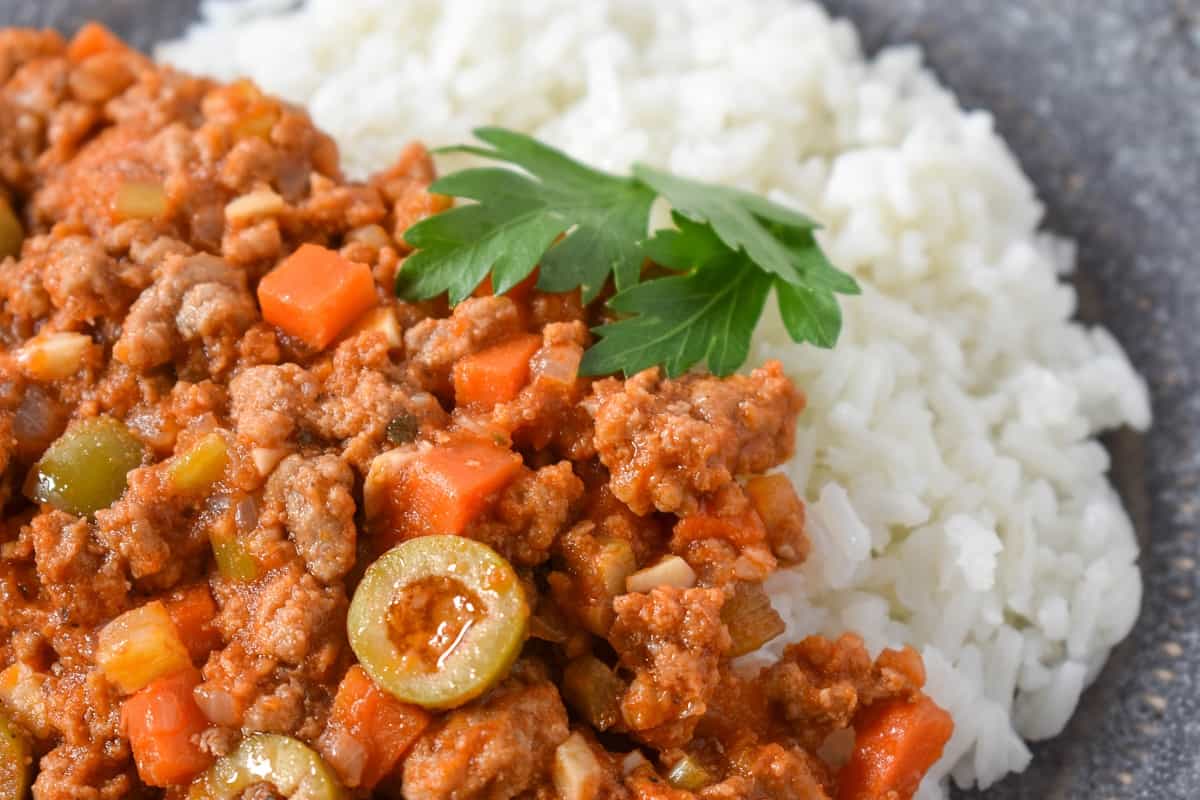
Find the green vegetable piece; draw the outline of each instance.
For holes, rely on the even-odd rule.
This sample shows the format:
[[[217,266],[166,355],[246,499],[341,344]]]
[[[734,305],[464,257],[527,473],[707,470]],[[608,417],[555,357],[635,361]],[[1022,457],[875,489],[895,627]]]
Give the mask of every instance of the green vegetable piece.
[[[5,716],[0,715],[0,800],[24,800],[30,785],[30,776],[32,765],[32,751],[28,740],[18,726]]]
[[[234,536],[222,536],[212,535],[210,539],[218,571],[221,576],[229,580],[240,582],[251,582],[259,577],[260,569],[258,562],[241,541]]]
[[[203,437],[186,452],[175,459],[169,467],[170,478],[175,488],[182,492],[196,492],[206,489],[220,479],[228,462],[228,449],[224,439],[219,433],[213,432]]]
[[[290,800],[342,800],[346,794],[332,768],[314,751],[294,738],[275,734],[255,734],[243,740],[234,752],[219,760],[193,783],[188,792],[188,800],[236,800],[247,789],[257,784],[268,784],[281,796]]]
[[[775,611],[763,586],[759,583],[740,581],[735,584],[732,595],[721,608],[721,618],[728,629],[731,637],[731,648],[726,655],[736,657],[752,652],[783,633],[786,627],[782,617]]]
[[[586,303],[596,297],[611,273],[619,289],[636,284],[643,260],[640,243],[646,236],[653,192],[632,179],[597,171],[530,137],[500,128],[479,128],[473,133],[490,147],[460,146],[445,151],[468,153],[522,167],[529,175],[495,167],[470,169],[445,176],[429,187],[432,192],[477,200],[477,204],[454,208],[418,223],[406,231],[404,240],[420,250],[408,258],[397,276],[397,294],[415,299],[429,298],[448,290],[453,305],[470,295],[491,271],[495,294],[503,294],[530,274],[541,260],[538,288],[556,293],[580,287]]]
[[[732,188],[690,180],[639,164],[634,167],[635,177],[666,198],[676,212],[696,222],[707,222],[723,243],[732,251],[743,250],[761,269],[794,283],[799,280],[788,249],[776,236],[771,223],[809,232],[817,227],[813,221],[803,215],[772,202],[761,196]]]
[[[490,273],[495,293],[503,293],[526,277],[540,261],[538,289],[558,293],[580,288],[585,303],[594,300],[612,275],[617,292],[607,305],[624,316],[596,330],[602,341],[585,354],[583,374],[631,373],[660,364],[673,376],[702,361],[717,375],[728,375],[746,361],[751,334],[774,287],[784,325],[793,340],[831,348],[841,332],[842,316],[836,295],[860,293],[855,279],[830,264],[815,239],[816,224],[804,215],[750,192],[683,178],[643,165],[635,165],[632,179],[599,172],[529,137],[499,128],[481,128],[474,133],[490,147],[462,146],[447,149],[520,166],[526,173],[497,168],[474,168],[446,175],[430,190],[476,201],[430,217],[409,228],[404,239],[417,249],[397,275],[396,293],[418,300],[448,292],[452,305],[469,296]],[[650,210],[656,196],[671,202],[675,227],[648,236]],[[656,278],[641,271],[646,258],[682,274]]]
[[[390,420],[385,430],[386,437],[390,443],[397,445],[407,444],[415,440],[419,431],[419,419],[414,415],[406,412],[402,412]]]
[[[712,777],[697,760],[685,754],[670,770],[667,777],[669,783],[675,788],[690,791],[696,791],[703,788],[712,782]]]
[[[678,376],[694,364],[705,360],[711,372],[717,375],[728,375],[745,361],[749,351],[750,339],[771,287],[771,279],[759,270],[738,270],[736,254],[728,253],[691,274],[666,277],[640,284],[615,296],[608,304],[616,310],[636,315],[595,329],[601,340],[584,354],[580,372],[592,376],[624,371],[626,376],[660,363],[670,378]]]
[[[620,700],[626,688],[625,684],[610,667],[591,655],[584,655],[569,662],[564,670],[561,688],[564,699],[586,721],[597,730],[604,731],[614,726],[620,719]]]
[[[0,259],[10,256],[19,257],[24,235],[23,227],[10,205],[4,198],[0,196]]]
[[[32,470],[27,494],[35,501],[47,503],[61,510],[80,515],[87,515],[108,507],[120,497],[127,485],[127,474],[142,463],[146,449],[124,424],[110,417],[104,416],[84,420],[74,425],[53,442]]]
[[[483,543],[457,536],[436,535],[413,538],[388,551],[368,568],[351,601],[347,622],[350,643],[361,664],[376,684],[399,699],[432,709],[456,707],[478,696],[502,679],[518,656],[526,634],[530,610],[518,577],[508,562]]]

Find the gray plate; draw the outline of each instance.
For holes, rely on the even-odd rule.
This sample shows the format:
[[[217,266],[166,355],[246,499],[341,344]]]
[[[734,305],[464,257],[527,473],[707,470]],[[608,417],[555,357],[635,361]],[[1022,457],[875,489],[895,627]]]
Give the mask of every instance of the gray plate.
[[[993,800],[1195,800],[1200,794],[1200,577],[1196,565],[1200,520],[1200,385],[1195,364],[1200,357],[1200,69],[1200,0],[825,0],[835,12],[853,17],[872,51],[883,44],[914,41],[924,45],[931,63],[968,106],[989,108],[1048,205],[1048,227],[1079,240],[1083,317],[1104,322],[1114,331],[1150,383],[1156,415],[1155,428],[1143,439],[1122,433],[1110,438],[1115,476],[1135,516],[1143,541],[1146,590],[1142,616],[1131,638],[1120,646],[1065,733],[1036,749],[1031,769],[978,796]],[[87,18],[100,18],[142,47],[180,31],[193,14],[197,0],[0,0],[0,24],[53,25],[69,32]]]

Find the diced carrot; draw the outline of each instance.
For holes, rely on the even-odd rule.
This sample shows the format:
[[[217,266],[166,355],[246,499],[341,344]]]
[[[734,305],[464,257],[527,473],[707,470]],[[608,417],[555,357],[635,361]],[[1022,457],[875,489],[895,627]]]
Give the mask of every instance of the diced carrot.
[[[539,269],[535,268],[527,277],[503,294],[519,304],[527,303],[536,286],[539,275]],[[473,294],[478,297],[485,297],[494,295],[494,289],[490,273],[477,288]]]
[[[839,773],[838,800],[910,800],[915,793],[924,775],[940,757],[954,727],[951,716],[924,694],[914,701],[900,699],[887,701],[870,706],[862,712],[854,727],[856,732],[855,746],[849,761]]]
[[[104,52],[128,49],[123,41],[107,28],[99,23],[92,21],[83,25],[69,43],[67,51],[68,59],[74,63],[79,63],[91,56]]]
[[[191,669],[155,681],[129,697],[122,707],[122,725],[128,737],[139,775],[144,783],[152,786],[163,787],[187,783],[212,763],[212,757],[200,748],[197,742],[197,736],[211,726],[195,701],[193,691],[200,681],[199,671]]]
[[[194,663],[201,663],[206,659],[210,652],[221,645],[221,635],[214,625],[217,608],[207,584],[201,583],[173,592],[164,604],[178,632]]]
[[[462,358],[454,364],[453,377],[456,403],[461,406],[471,405],[489,407],[514,399],[528,382],[530,375],[530,360],[542,345],[542,336],[535,334],[522,334],[508,341]]]
[[[323,349],[343,330],[376,304],[377,299],[370,269],[367,265],[349,261],[336,252],[313,244],[304,244],[262,279],[257,290],[264,318],[284,331],[317,349]]]
[[[348,769],[345,764],[340,767],[336,752],[323,753],[339,771],[354,771],[360,774],[342,774],[343,779],[350,785],[370,790],[391,773],[401,758],[431,721],[431,715],[420,707],[400,701],[377,687],[360,665],[353,665],[340,683],[333,705],[329,725],[356,740],[366,751],[365,761]],[[325,736],[319,748],[326,751],[333,737]]]
[[[403,478],[395,488],[392,498],[393,508],[403,513],[405,530],[395,531],[402,538],[429,533],[458,534],[485,510],[489,500],[515,478],[522,466],[522,457],[506,448],[484,441],[462,441],[436,447],[417,455],[407,467]]]

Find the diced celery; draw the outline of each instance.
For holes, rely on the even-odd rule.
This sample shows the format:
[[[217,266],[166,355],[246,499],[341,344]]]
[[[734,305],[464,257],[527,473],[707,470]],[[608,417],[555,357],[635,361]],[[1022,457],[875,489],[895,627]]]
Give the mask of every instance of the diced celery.
[[[690,756],[686,755],[673,765],[668,774],[668,781],[673,787],[690,791],[695,791],[703,788],[712,782],[712,778],[700,763]]]
[[[586,721],[597,730],[604,731],[616,724],[620,718],[620,699],[626,688],[624,683],[608,666],[592,655],[584,655],[569,662],[564,671],[561,690],[565,700]]]
[[[260,571],[258,562],[241,541],[234,536],[212,536],[210,539],[218,571],[226,579],[239,582],[249,582],[258,578]]]
[[[78,422],[52,443],[32,470],[27,494],[36,501],[47,503],[61,510],[83,515],[108,507],[119,498],[126,488],[127,473],[141,464],[145,451],[143,445],[124,424],[110,417],[98,417]]]
[[[72,376],[81,368],[84,357],[93,340],[85,334],[66,332],[55,332],[40,335],[28,340],[17,353],[18,362],[27,373],[36,380],[43,381],[61,380]]]
[[[171,481],[175,488],[182,492],[196,492],[207,488],[220,479],[228,462],[228,452],[225,440],[219,433],[213,432],[204,436],[187,451],[175,459],[168,468]]]
[[[760,583],[739,582],[734,585],[733,594],[722,607],[721,616],[730,633],[732,645],[728,655],[733,658],[752,652],[784,632],[785,624],[782,618],[774,609],[766,592]]]

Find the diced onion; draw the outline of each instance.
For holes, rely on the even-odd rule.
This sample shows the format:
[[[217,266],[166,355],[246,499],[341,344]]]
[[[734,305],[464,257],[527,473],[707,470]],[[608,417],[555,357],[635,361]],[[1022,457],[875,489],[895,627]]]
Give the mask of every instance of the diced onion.
[[[84,334],[68,332],[56,332],[37,336],[27,341],[16,354],[18,362],[28,375],[39,381],[61,380],[72,376],[81,368],[84,357],[92,343],[92,339]]]
[[[236,198],[228,203],[225,207],[224,212],[226,220],[231,223],[241,223],[260,218],[274,216],[284,210],[285,202],[280,195],[269,189],[259,189]]]
[[[552,773],[553,783],[561,800],[593,800],[598,796],[603,774],[603,769],[587,741],[580,733],[574,732],[555,751]]]
[[[222,689],[213,688],[207,684],[199,684],[192,693],[197,705],[209,720],[218,726],[235,727],[240,723],[240,715],[237,702],[231,693]]]
[[[349,338],[368,331],[380,333],[390,349],[397,349],[403,346],[403,340],[401,330],[394,309],[389,306],[378,306],[364,313],[347,331],[346,337]]]
[[[352,788],[360,785],[367,763],[368,755],[366,747],[357,739],[338,726],[331,726],[321,737],[318,746],[319,751],[336,771],[345,785]]]
[[[626,755],[622,761],[621,767],[624,775],[629,775],[640,767],[649,763],[641,751],[635,749]]]
[[[0,703],[15,719],[38,737],[44,738],[50,735],[49,710],[42,690],[47,676],[18,661],[0,672]]]
[[[636,572],[626,579],[626,592],[648,592],[655,588],[668,586],[683,589],[692,588],[696,583],[697,578],[695,573],[685,560],[677,556],[671,555],[662,559],[654,565]]]
[[[154,219],[162,216],[167,208],[166,192],[161,184],[149,182],[131,181],[122,184],[117,191],[114,206],[117,216],[123,219]]]
[[[283,458],[289,453],[288,449],[284,448],[272,448],[256,447],[251,450],[251,459],[260,476],[265,477],[269,475]]]

